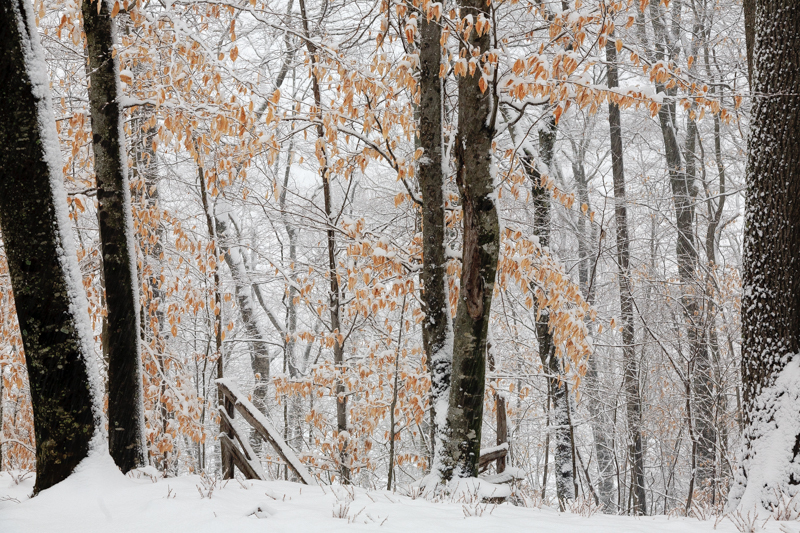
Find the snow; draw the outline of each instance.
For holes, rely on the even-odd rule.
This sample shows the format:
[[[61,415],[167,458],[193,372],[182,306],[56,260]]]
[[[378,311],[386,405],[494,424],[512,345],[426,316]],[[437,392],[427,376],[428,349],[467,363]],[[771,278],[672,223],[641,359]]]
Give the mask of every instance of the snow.
[[[795,355],[783,368],[776,379],[774,385],[762,391],[758,397],[752,423],[748,430],[750,443],[749,449],[742,454],[734,484],[730,493],[728,505],[730,512],[737,508],[745,512],[755,509],[760,512],[766,509],[773,510],[786,502],[778,501],[778,494],[784,494],[791,498],[800,493],[800,487],[789,480],[800,478],[800,459],[795,458],[794,448],[797,435],[800,435],[800,420],[796,414],[800,401],[800,356]]]
[[[216,481],[195,475],[164,479],[146,468],[126,476],[120,473],[107,454],[96,454],[82,463],[70,478],[28,500],[34,482],[32,476],[16,484],[8,472],[0,472],[0,531],[7,533],[179,532],[206,533],[289,532],[293,533],[371,531],[393,533],[458,531],[462,533],[513,531],[535,531],[539,533],[629,533],[645,531],[652,533],[712,533],[715,529],[714,520],[700,521],[695,519],[658,517],[636,518],[596,514],[588,518],[547,508],[516,507],[508,503],[496,505],[475,500],[475,491],[492,490],[494,486],[469,480],[459,480],[459,497],[430,502],[409,487],[395,492],[336,486],[314,487],[283,481]],[[735,533],[736,529],[730,521],[724,520],[715,526],[719,533]],[[780,531],[778,523],[769,522],[764,530],[776,533]]]

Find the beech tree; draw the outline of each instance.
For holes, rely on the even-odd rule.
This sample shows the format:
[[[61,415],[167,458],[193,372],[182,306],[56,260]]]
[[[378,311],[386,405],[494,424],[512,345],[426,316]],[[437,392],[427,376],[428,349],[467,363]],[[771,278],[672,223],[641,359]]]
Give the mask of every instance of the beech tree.
[[[0,224],[26,359],[33,408],[36,443],[36,493],[64,480],[87,455],[92,444],[99,446],[103,423],[98,392],[91,384],[95,368],[84,293],[69,221],[55,123],[49,95],[47,72],[31,5],[28,0],[4,0],[0,5]]]
[[[494,198],[494,174],[492,170],[492,141],[498,108],[484,66],[490,46],[489,10],[484,0],[464,0],[459,4],[461,17],[474,21],[461,45],[464,55],[470,58],[470,65],[458,80],[458,129],[455,145],[456,180],[461,194],[463,217],[462,267],[459,299],[453,326],[454,334],[452,371],[447,419],[448,433],[442,474],[444,478],[476,476],[480,454],[486,363],[486,351],[490,314],[499,254],[500,233],[498,213]]]
[[[631,452],[633,491],[632,489],[634,514],[647,514],[644,464],[644,440],[642,434],[642,414],[639,365],[635,351],[635,330],[633,302],[631,291],[628,215],[625,203],[626,196],[621,119],[619,105],[609,96],[609,122],[613,184],[615,207],[614,211],[618,277],[622,326],[623,354],[623,380],[626,396],[626,411]],[[619,84],[616,43],[613,31],[609,33],[605,48],[607,62],[607,82],[610,89],[618,88]],[[613,11],[610,15],[613,22]]]

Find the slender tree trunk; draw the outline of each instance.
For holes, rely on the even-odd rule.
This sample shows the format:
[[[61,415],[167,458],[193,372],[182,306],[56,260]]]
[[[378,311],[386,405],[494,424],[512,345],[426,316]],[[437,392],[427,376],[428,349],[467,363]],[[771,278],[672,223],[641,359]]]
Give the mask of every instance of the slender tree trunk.
[[[609,121],[611,144],[612,168],[615,202],[615,215],[618,276],[623,344],[624,387],[626,395],[628,432],[630,436],[633,487],[633,512],[639,516],[647,513],[644,471],[644,452],[642,432],[642,413],[641,396],[639,388],[639,369],[635,349],[635,331],[633,301],[631,289],[629,239],[627,213],[620,109],[616,103],[609,99]],[[606,53],[608,64],[608,84],[609,90],[618,87],[616,48],[612,31],[606,43]]]
[[[334,338],[334,364],[337,374],[335,391],[337,399],[337,431],[340,437],[340,445],[341,449],[339,471],[343,483],[350,484],[350,473],[348,448],[349,444],[348,439],[341,436],[347,432],[347,396],[342,376],[344,372],[344,356],[343,335],[340,322],[340,292],[336,254],[336,242],[333,216],[330,169],[325,142],[325,129],[323,125],[322,100],[321,90],[316,71],[318,49],[311,38],[305,0],[300,0],[301,16],[306,46],[311,62],[312,88],[317,115],[317,151],[323,185],[324,207],[328,225],[327,234],[329,288],[330,331]]]
[[[751,87],[753,87],[754,77],[754,68],[753,53],[755,45],[756,17],[756,6],[757,0],[743,0],[743,10],[745,31],[746,49],[748,68],[748,79]]]
[[[253,393],[253,403],[262,413],[267,414],[266,404],[270,374],[270,359],[266,337],[266,333],[257,321],[254,302],[252,296],[253,289],[249,274],[246,268],[243,256],[235,243],[238,235],[233,230],[231,222],[218,214],[215,218],[216,233],[219,239],[219,248],[231,273],[234,284],[234,295],[247,339],[255,382]]]
[[[404,293],[400,316],[400,323],[398,335],[397,347],[395,351],[393,386],[392,399],[390,405],[390,420],[389,443],[389,462],[387,486],[387,490],[391,490],[395,479],[394,473],[395,461],[395,442],[396,438],[395,417],[395,411],[398,399],[399,381],[399,362],[402,351],[402,339],[404,327],[404,319],[406,300],[406,296]]]
[[[800,454],[800,435],[797,430],[799,354],[800,349],[800,207],[800,76],[800,5],[793,0],[755,0],[755,41],[753,57],[753,92],[761,96],[753,101],[747,180],[742,315],[742,379],[745,428],[743,454],[739,466],[736,485],[731,489],[729,508],[752,509],[754,505],[774,509],[781,494],[786,498],[795,493],[798,482],[795,465]]]
[[[139,327],[138,277],[136,273],[135,247],[123,125],[124,113],[118,101],[119,67],[117,59],[113,56],[115,27],[106,0],[83,0],[82,9],[88,56],[90,114],[93,134],[94,165],[97,182],[98,216],[103,265],[108,329],[108,389],[109,451],[123,474],[146,463]]]
[[[691,248],[686,250],[686,261],[692,269],[682,281],[684,300],[690,300],[690,307],[685,310],[692,359],[694,368],[690,376],[695,404],[692,409],[694,413],[695,438],[697,439],[697,461],[696,476],[702,489],[712,489],[712,494],[716,483],[716,429],[714,423],[714,385],[712,377],[712,362],[706,338],[707,321],[701,318],[702,296],[706,295],[705,284],[701,284],[696,274],[697,267],[699,263],[699,254],[694,237],[693,228],[695,213],[694,203],[697,196],[697,145],[699,137],[696,122],[689,114],[687,118],[687,136],[685,146],[686,176],[686,186],[688,190],[692,219],[685,231],[691,233]],[[703,21],[704,13],[698,11],[693,25],[689,56],[696,57],[699,51],[699,44],[705,33]],[[699,62],[695,61],[689,69],[689,75],[696,75],[697,66]]]
[[[224,362],[222,350],[222,310],[221,285],[219,273],[219,261],[218,238],[213,221],[213,216],[208,196],[205,172],[202,162],[198,161],[198,178],[203,208],[213,256],[214,304],[214,308],[211,312],[214,328],[214,338],[215,344],[214,359],[216,363],[216,379],[222,379],[224,375]],[[233,475],[233,457],[221,452],[220,468],[223,475]],[[217,393],[218,407],[224,407],[226,398],[218,388]],[[197,149],[198,157],[200,152]]]
[[[417,174],[422,198],[423,264],[421,276],[423,289],[422,304],[425,317],[422,329],[423,346],[431,375],[431,406],[434,436],[433,441],[434,471],[441,469],[441,451],[446,435],[446,417],[452,359],[452,329],[447,290],[445,243],[445,225],[442,129],[442,81],[440,77],[441,51],[440,41],[441,29],[438,21],[422,16],[419,20],[420,35],[419,52],[420,61],[419,102],[417,109],[418,144],[423,150],[423,156],[419,159]]]
[[[0,224],[26,359],[33,411],[36,446],[36,476],[34,494],[68,478],[78,463],[87,456],[93,436],[97,446],[104,422],[101,408],[102,392],[91,385],[96,371],[86,301],[68,216],[54,115],[49,100],[49,82],[32,6],[28,0],[2,0],[0,4]]]
[[[536,316],[536,333],[541,361],[549,383],[548,388],[551,397],[553,429],[555,445],[554,456],[554,465],[557,498],[561,509],[565,509],[565,503],[575,498],[575,486],[571,421],[569,402],[569,391],[562,368],[561,362],[557,355],[549,322],[550,310],[546,307],[539,307],[538,298],[534,298],[534,312]],[[551,228],[551,204],[550,191],[542,184],[542,175],[551,176],[557,132],[557,127],[554,116],[551,112],[545,119],[545,125],[539,132],[539,166],[530,153],[526,153],[523,163],[533,183],[534,233],[538,238],[540,246],[544,249],[549,248]]]
[[[477,476],[480,452],[486,363],[486,347],[492,299],[498,260],[500,235],[498,212],[495,204],[492,165],[492,143],[496,108],[491,86],[481,90],[479,84],[483,72],[479,65],[474,76],[466,74],[459,78],[458,131],[456,142],[456,179],[461,195],[463,222],[462,270],[459,298],[454,326],[453,362],[447,419],[449,433],[444,451],[443,478]],[[470,16],[477,21],[480,15],[491,21],[485,0],[460,0],[460,13],[462,17]],[[491,29],[479,36],[474,29],[461,47],[467,46],[481,54],[489,50]]]
[[[591,422],[594,439],[594,445],[598,466],[598,485],[599,500],[603,505],[605,512],[612,512],[614,500],[614,463],[613,438],[606,433],[613,429],[602,395],[599,354],[596,350],[590,357],[586,374],[587,384],[585,398],[589,399],[585,403],[591,415]],[[578,232],[579,280],[582,295],[588,304],[594,305],[595,284],[592,278],[593,264],[597,252],[593,243],[597,240],[596,232],[587,227],[587,216],[580,215],[577,222]],[[587,213],[592,210],[588,190],[588,179],[586,175],[584,161],[589,138],[583,138],[579,145],[574,145],[573,150],[575,159],[572,165],[577,187],[578,199],[581,205],[587,205]],[[594,332],[593,321],[587,321],[587,326],[590,336]]]

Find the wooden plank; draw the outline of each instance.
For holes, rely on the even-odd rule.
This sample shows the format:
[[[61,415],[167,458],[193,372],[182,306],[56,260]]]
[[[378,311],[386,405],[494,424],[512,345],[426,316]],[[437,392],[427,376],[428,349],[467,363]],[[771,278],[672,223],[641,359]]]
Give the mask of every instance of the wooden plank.
[[[307,469],[265,417],[246,397],[236,390],[235,384],[226,379],[215,380],[219,389],[225,397],[240,413],[266,441],[270,443],[278,454],[295,473],[305,485],[316,485],[316,481]]]
[[[233,421],[228,416],[224,409],[219,409],[219,415],[220,425],[225,428],[225,434],[229,437],[234,436],[241,447],[245,457],[249,462],[256,458],[256,454],[253,452],[249,442],[245,438],[244,440],[233,425]]]
[[[221,454],[221,463],[223,475],[223,479],[233,479],[234,473],[234,458],[226,447],[222,445]],[[233,406],[233,402],[226,397],[224,399],[224,411],[226,411],[230,419],[232,419],[234,414]],[[220,425],[220,431],[225,433],[229,439],[233,437],[233,425],[229,423],[227,428],[223,428],[222,422]],[[222,413],[223,409],[221,406],[220,410]]]
[[[221,433],[220,438],[222,448],[232,460],[233,464],[244,474],[247,479],[254,479],[258,480],[262,479],[249,462],[241,451],[227,435]]]
[[[505,458],[508,452],[508,447],[503,447],[505,448],[494,449],[488,453],[484,454],[482,453],[479,460],[479,468],[482,469],[486,468],[491,462],[501,458]]]

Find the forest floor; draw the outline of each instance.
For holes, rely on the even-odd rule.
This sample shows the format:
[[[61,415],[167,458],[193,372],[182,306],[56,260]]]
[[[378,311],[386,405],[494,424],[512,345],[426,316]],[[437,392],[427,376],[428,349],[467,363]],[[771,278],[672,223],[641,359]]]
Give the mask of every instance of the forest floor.
[[[659,516],[640,518],[611,516],[598,513],[588,517],[570,513],[561,513],[548,507],[536,508],[519,507],[506,503],[498,505],[478,502],[476,498],[462,497],[460,501],[431,501],[413,496],[419,492],[349,489],[340,486],[312,487],[284,481],[257,481],[231,480],[226,483],[213,483],[198,476],[170,478],[151,477],[150,471],[125,477],[116,468],[108,456],[88,458],[69,479],[29,499],[34,480],[30,475],[21,480],[6,472],[0,472],[0,533],[182,532],[201,533],[248,532],[325,533],[366,531],[416,533],[431,532],[456,532],[617,533],[642,532],[655,533],[736,533],[738,528],[728,518],[721,521]],[[770,520],[762,530],[768,533],[798,533],[800,522],[776,523]]]

